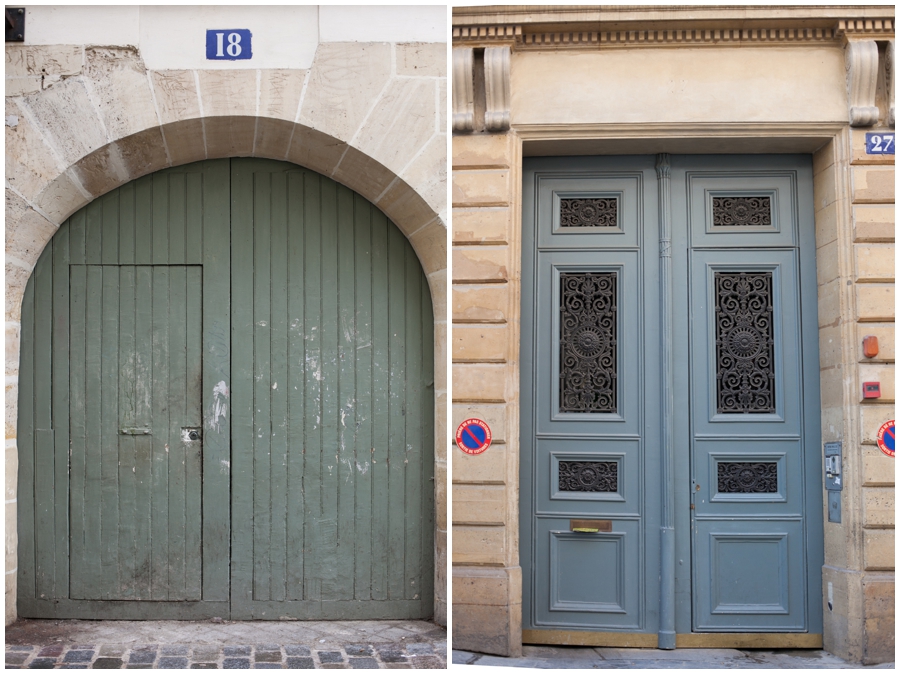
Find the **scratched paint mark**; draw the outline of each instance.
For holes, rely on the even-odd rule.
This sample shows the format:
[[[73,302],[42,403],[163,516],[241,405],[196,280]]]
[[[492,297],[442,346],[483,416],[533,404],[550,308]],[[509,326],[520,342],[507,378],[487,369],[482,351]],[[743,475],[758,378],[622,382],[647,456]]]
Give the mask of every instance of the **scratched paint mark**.
[[[274,390],[276,390],[278,386],[277,382],[276,382],[274,383],[273,383],[271,388]]]
[[[206,424],[209,429],[218,433],[221,432],[222,425],[226,423],[228,410],[229,389],[224,381],[220,381],[215,386],[213,390],[213,400],[206,418]]]

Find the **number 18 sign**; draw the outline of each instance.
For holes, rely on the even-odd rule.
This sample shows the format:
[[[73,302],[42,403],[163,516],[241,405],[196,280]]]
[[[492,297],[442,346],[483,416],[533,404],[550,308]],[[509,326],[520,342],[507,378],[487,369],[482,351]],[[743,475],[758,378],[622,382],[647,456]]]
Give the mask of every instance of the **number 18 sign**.
[[[208,60],[243,60],[252,58],[251,32],[246,29],[228,29],[226,30],[207,30],[206,45],[206,56]]]

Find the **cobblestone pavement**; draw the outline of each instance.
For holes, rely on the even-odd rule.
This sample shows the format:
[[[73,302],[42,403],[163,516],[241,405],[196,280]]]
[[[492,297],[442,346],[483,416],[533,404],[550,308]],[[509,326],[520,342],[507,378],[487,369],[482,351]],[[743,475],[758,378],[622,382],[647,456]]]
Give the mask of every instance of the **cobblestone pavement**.
[[[390,668],[413,669],[447,669],[446,629],[421,621],[253,622],[107,621],[57,621],[21,620],[6,629],[6,669],[25,668],[81,669],[85,668],[232,669],[379,669]]]
[[[822,650],[808,649],[678,649],[667,651],[653,649],[549,646],[523,646],[523,657],[507,658],[457,650],[452,650],[452,664],[465,665],[543,669],[736,669],[750,668],[765,669],[894,669],[894,663],[865,667],[847,662]]]

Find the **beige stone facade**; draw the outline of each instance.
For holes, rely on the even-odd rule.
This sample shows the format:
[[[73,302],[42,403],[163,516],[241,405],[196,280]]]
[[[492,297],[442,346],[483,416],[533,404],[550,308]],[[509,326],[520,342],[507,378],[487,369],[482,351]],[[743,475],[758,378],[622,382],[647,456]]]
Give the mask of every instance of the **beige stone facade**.
[[[473,457],[453,448],[452,501],[453,640],[457,648],[508,655],[522,652],[522,582],[519,541],[519,445],[522,156],[682,153],[801,153],[813,155],[816,232],[822,440],[843,442],[845,484],[842,493],[843,522],[824,524],[824,648],[849,660],[873,664],[894,659],[894,463],[874,445],[878,426],[894,416],[894,157],[866,154],[865,132],[893,129],[893,7],[725,7],[617,8],[541,7],[455,8],[453,13],[452,278],[452,421],[478,416],[490,423],[495,441],[488,452]],[[881,381],[881,399],[862,400],[863,381]],[[875,358],[863,357],[862,339],[877,335],[881,349]],[[507,66],[495,54],[506,50]]]
[[[315,170],[355,190],[382,210],[410,240],[430,284],[434,309],[436,418],[435,439],[446,433],[446,146],[446,44],[442,41],[320,42],[310,68],[274,68],[150,70],[145,64],[140,49],[125,40],[121,46],[82,44],[30,44],[6,44],[6,624],[16,618],[17,525],[16,520],[17,460],[16,442],[20,315],[24,287],[43,248],[65,219],[90,201],[119,186],[154,171],[203,159],[248,156],[285,160]],[[446,443],[436,442],[435,620],[446,622]],[[39,31],[33,21],[28,31]]]

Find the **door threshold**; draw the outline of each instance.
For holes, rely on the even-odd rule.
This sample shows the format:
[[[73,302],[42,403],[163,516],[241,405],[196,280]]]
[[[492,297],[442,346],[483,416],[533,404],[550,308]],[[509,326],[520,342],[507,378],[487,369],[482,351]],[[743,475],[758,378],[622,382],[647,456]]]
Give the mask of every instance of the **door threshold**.
[[[823,634],[793,633],[688,633],[676,635],[676,648],[823,648]],[[553,630],[522,630],[522,644],[562,645],[596,647],[649,648],[658,648],[658,638],[656,634],[616,632],[605,632]]]

